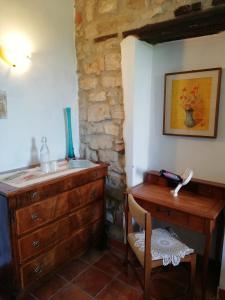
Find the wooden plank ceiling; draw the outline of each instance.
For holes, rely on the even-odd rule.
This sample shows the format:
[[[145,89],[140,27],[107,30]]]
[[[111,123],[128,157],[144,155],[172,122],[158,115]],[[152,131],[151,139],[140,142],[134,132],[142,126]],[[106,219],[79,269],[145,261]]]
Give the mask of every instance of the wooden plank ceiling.
[[[172,41],[190,38],[197,37],[214,34],[225,31],[225,5],[211,8],[201,11],[192,13],[184,16],[181,16],[171,20],[158,23],[150,24],[140,28],[123,32],[123,36],[124,38],[130,35],[136,36],[141,40],[145,41],[151,44],[154,44]]]

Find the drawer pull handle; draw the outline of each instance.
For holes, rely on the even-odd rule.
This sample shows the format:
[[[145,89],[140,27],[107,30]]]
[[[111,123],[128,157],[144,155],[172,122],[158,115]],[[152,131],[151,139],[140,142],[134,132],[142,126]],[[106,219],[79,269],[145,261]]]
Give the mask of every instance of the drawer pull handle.
[[[32,213],[31,215],[31,219],[34,221],[38,220],[39,219],[38,214],[39,213]]]
[[[33,192],[31,195],[32,200],[33,199],[37,198],[38,194],[37,192]]]
[[[38,240],[36,240],[32,242],[32,244],[34,248],[38,248],[40,245],[40,241]]]
[[[42,273],[43,270],[41,266],[36,266],[38,267],[35,267],[33,271],[34,271],[34,273],[38,274]]]

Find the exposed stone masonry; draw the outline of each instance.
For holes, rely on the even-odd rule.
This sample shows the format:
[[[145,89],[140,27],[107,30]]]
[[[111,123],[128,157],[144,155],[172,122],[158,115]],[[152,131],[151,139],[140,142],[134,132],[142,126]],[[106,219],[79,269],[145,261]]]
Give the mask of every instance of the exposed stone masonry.
[[[120,43],[122,39],[122,32],[127,30],[134,29],[149,24],[173,18],[173,11],[179,6],[192,3],[197,1],[179,0],[75,0],[76,16],[76,43],[77,67],[79,82],[79,105],[81,156],[97,161],[109,162],[109,177],[108,182],[110,198],[121,200],[125,186],[124,158],[125,158],[123,135],[123,127],[124,115],[122,85],[121,70],[121,56]],[[93,39],[106,35],[114,34],[118,32],[118,37],[95,43]],[[203,9],[211,5],[211,0],[202,1]]]

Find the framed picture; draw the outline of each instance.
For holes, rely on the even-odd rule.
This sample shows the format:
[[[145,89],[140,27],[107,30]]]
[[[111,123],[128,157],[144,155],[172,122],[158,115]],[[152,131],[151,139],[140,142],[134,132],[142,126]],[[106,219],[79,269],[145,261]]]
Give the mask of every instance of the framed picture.
[[[7,97],[6,92],[0,90],[0,119],[5,118],[7,118]]]
[[[217,135],[218,116],[220,92],[222,68],[214,68],[212,69],[206,69],[173,73],[169,73],[165,74],[164,107],[163,132],[164,135],[177,135],[197,137],[202,137],[215,138]]]

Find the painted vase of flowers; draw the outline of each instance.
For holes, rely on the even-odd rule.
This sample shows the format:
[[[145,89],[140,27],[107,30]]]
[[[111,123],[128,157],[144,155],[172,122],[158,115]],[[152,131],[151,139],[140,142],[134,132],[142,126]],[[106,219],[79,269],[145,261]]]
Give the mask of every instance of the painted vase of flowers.
[[[189,128],[190,128],[194,127],[196,123],[193,117],[193,109],[187,109],[186,111],[185,109],[186,116],[186,120],[185,118],[184,124]]]
[[[194,115],[195,109],[196,111],[198,107],[201,102],[201,98],[199,94],[199,87],[197,86],[192,87],[194,88],[189,89],[185,87],[182,89],[182,93],[180,97],[181,105],[185,112],[185,118],[184,123],[186,127],[191,128],[195,126],[196,124],[196,120],[194,119]]]

